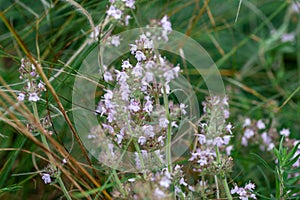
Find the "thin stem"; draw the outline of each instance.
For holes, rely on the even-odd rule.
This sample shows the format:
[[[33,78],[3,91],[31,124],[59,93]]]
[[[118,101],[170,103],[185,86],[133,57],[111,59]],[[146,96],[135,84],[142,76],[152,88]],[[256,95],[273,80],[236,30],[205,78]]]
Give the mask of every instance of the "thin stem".
[[[146,178],[146,174],[145,165],[143,160],[143,156],[142,156],[140,148],[135,138],[133,141],[134,145],[134,146],[138,154],[139,159],[140,159],[142,170],[143,170],[144,178]]]
[[[115,168],[112,173],[114,177],[115,181],[117,184],[117,185],[119,188],[122,194],[126,197],[127,196],[127,192],[124,190],[121,182],[117,174]]]
[[[57,179],[59,184],[65,196],[68,200],[72,200],[72,199],[69,194],[64,184],[60,175],[57,177]]]
[[[205,182],[204,175],[201,175],[201,177],[202,185],[200,185],[200,189],[201,197],[205,199],[206,199],[205,190]]]
[[[225,191],[226,194],[228,199],[231,200],[233,199],[231,195],[229,187],[227,181],[226,175],[224,175],[223,177],[222,175],[222,180]]]
[[[218,180],[217,175],[214,175],[215,182],[216,188],[216,195],[217,199],[220,199],[220,194]]]
[[[35,102],[32,102],[33,113],[35,118],[37,121],[38,122],[40,121],[38,113],[37,106]],[[40,133],[41,139],[44,146],[49,150],[50,150],[50,148],[45,135],[42,133]],[[51,165],[53,162],[53,157],[49,154],[48,156],[50,160]],[[56,169],[55,164],[53,167]]]
[[[172,173],[172,166],[171,143],[171,134],[172,136],[171,129],[171,122],[169,110],[169,105],[165,87],[163,87],[164,93],[163,95],[165,108],[166,112],[166,116],[168,121],[169,121],[167,129],[167,137],[166,152],[166,156],[167,160],[168,168],[169,173]]]
[[[222,182],[226,195],[228,199],[228,200],[232,200],[233,199],[231,195],[229,187],[227,181],[226,174],[223,172],[221,172],[221,176]],[[219,149],[216,145],[215,152],[216,150],[217,165],[221,165],[221,161]],[[217,180],[216,181],[217,183]]]
[[[58,173],[57,171],[58,175],[57,174],[56,178],[65,196],[68,200],[72,200],[72,199],[69,195],[69,194],[61,178],[59,170]],[[32,102],[32,106],[35,119],[39,122],[40,121],[38,113],[37,106],[35,102]],[[50,148],[45,135],[42,133],[40,133],[41,139],[44,146],[49,150],[50,150]],[[48,155],[50,164],[54,171],[56,171],[58,170],[57,168],[54,163],[54,159],[49,153]]]

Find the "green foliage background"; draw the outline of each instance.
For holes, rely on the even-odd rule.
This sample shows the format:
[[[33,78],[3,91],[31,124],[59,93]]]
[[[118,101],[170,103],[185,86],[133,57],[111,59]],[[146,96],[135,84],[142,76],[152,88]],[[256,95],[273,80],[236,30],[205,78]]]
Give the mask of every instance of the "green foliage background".
[[[249,117],[255,119],[267,119],[275,126],[279,128],[290,128],[293,137],[299,139],[300,125],[299,85],[300,65],[300,33],[299,13],[291,13],[290,6],[292,1],[282,0],[242,0],[239,12],[238,11],[240,1],[224,0],[141,0],[137,2],[135,18],[130,24],[128,28],[134,28],[147,25],[151,19],[158,19],[167,14],[170,18],[173,29],[186,34],[196,40],[205,48],[217,65],[222,75],[230,101],[231,121],[235,127],[235,145],[234,160],[236,160],[234,174],[237,182],[241,183],[251,179],[257,184],[258,192],[265,194],[274,193],[274,178],[251,153],[256,153],[264,157],[267,162],[271,162],[273,158],[261,154],[257,148],[249,149],[242,149],[240,143],[242,118]],[[35,58],[39,57],[45,72],[49,78],[65,65],[89,35],[91,30],[86,17],[64,1],[52,0],[0,0],[0,11],[4,14]],[[57,199],[61,194],[58,190],[54,190],[52,186],[44,185],[38,174],[27,174],[16,176],[16,174],[31,172],[35,171],[31,154],[18,151],[8,151],[4,148],[18,148],[40,153],[41,150],[34,145],[27,139],[6,124],[0,121],[0,199]],[[20,59],[25,56],[13,36],[1,20],[0,22],[0,75],[14,90],[20,90],[18,69],[20,65]],[[64,73],[54,80],[53,84],[65,107],[71,113],[71,95],[74,77],[88,49],[84,49],[65,70],[71,74]],[[76,1],[83,6],[91,15],[96,25],[104,18],[107,1],[91,0]],[[57,133],[55,137],[69,149],[71,145],[70,133],[62,117],[56,116],[53,123]],[[190,65],[184,72],[185,76],[189,77],[199,96],[199,100],[203,100],[206,94],[204,82]],[[55,113],[53,97],[47,92],[45,97],[46,101],[38,105],[42,115]],[[295,41],[291,42],[281,42],[281,35],[293,32],[296,36]],[[121,32],[125,28],[116,25],[114,33]],[[71,151],[75,156],[78,149]],[[177,57],[172,60],[180,62]],[[79,160],[83,160],[80,156],[76,156]],[[5,89],[1,84],[0,89]]]

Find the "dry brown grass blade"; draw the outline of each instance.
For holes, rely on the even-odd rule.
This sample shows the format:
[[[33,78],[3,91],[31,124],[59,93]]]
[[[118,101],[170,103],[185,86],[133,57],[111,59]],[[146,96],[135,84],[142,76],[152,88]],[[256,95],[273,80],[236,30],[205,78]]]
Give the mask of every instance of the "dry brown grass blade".
[[[31,140],[44,151],[47,155],[50,160],[50,155],[51,157],[51,162],[62,171],[75,186],[82,192],[84,192],[84,191],[80,185],[73,179],[71,174],[63,168],[62,168],[60,163],[61,159],[60,157],[46,147],[28,131],[27,127],[19,121],[15,115],[9,110],[5,103],[1,100],[0,99],[0,104],[7,112],[11,119],[4,117],[1,118],[4,122],[8,124],[14,128],[19,131]],[[24,111],[18,106],[16,104],[6,93],[0,91],[0,95],[16,110],[22,114],[26,119],[34,124],[40,132],[40,133],[45,135],[51,143],[55,145],[57,150],[64,150],[64,148],[60,146],[57,142],[46,133],[44,129],[40,123],[36,121],[35,117],[29,112]],[[66,157],[68,153],[66,152],[59,151],[62,156]],[[5,84],[3,85],[7,87],[8,87],[5,83],[1,76],[0,77],[0,82]],[[2,112],[0,110],[0,116],[4,116]],[[15,94],[13,92],[14,97],[16,98]]]
[[[29,110],[27,112],[23,110],[5,93],[0,90],[0,94],[14,109],[22,114],[25,118],[36,126],[40,133],[45,135],[47,139],[55,148],[59,152],[63,158],[68,158],[69,160],[68,165],[72,171],[76,174],[76,177],[80,178],[80,182],[85,183],[85,187],[88,189],[91,189],[82,176],[78,173],[78,169],[86,177],[90,180],[93,178],[77,161],[77,160],[70,155],[68,153],[59,143],[48,134],[45,131],[41,124],[36,119]],[[22,133],[45,151],[45,153],[50,155],[57,160],[52,160],[53,164],[61,170],[71,181],[80,191],[84,193],[83,189],[78,185],[76,181],[74,182],[71,174],[63,168],[61,168],[61,158],[47,148],[28,131],[27,127],[22,124],[12,112],[9,112],[9,110],[5,103],[0,99],[0,105],[5,109],[12,120],[6,118],[2,118],[3,121]],[[6,87],[8,91],[12,91],[2,78],[0,75],[0,82]],[[12,96],[16,99],[16,95],[12,92],[11,92]],[[26,107],[24,103],[20,102],[20,104]],[[3,116],[2,112],[0,112],[0,116]],[[89,169],[93,169],[91,165]]]
[[[79,145],[81,150],[84,155],[90,166],[92,166],[91,160],[90,159],[77,133],[64,109],[64,108],[61,102],[52,85],[51,84],[43,71],[42,66],[38,63],[37,63],[29,51],[20,37],[14,29],[10,24],[7,19],[3,14],[4,13],[0,12],[0,17],[4,23],[10,31],[22,49],[23,51],[32,63],[36,68],[40,76],[52,94],[54,98],[68,125],[72,133]],[[79,165],[77,165],[81,170],[90,180],[97,187],[101,187],[101,185],[85,170]],[[47,139],[50,138],[52,144],[56,143],[56,145],[60,146],[54,139],[46,135]],[[110,195],[104,190],[105,191],[102,191],[104,195],[107,199],[111,199]],[[99,179],[95,169],[93,168],[92,167],[93,175]],[[75,159],[69,156],[71,162],[76,163]],[[34,138],[29,138],[36,142],[38,141],[39,142],[36,138],[32,137]],[[64,147],[59,149],[63,152],[65,151]]]
[[[207,9],[207,14],[209,18],[210,22],[214,28],[215,26],[216,28],[216,23],[212,14],[209,6],[207,6],[206,11]]]
[[[208,5],[210,1],[211,0],[205,0],[204,4],[201,8],[197,16],[193,18],[190,22],[189,27],[185,34],[189,36],[190,36],[191,32],[193,29],[195,25],[199,20],[201,17],[205,12]]]

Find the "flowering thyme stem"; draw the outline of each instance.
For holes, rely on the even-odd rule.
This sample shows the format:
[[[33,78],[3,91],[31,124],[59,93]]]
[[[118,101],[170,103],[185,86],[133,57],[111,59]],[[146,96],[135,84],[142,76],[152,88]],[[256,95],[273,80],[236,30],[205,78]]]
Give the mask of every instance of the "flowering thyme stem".
[[[164,92],[163,94],[164,102],[166,113],[167,120],[169,121],[167,129],[167,137],[166,154],[167,163],[168,165],[168,169],[169,173],[172,173],[172,165],[171,148],[171,122],[169,110],[169,105],[165,87],[163,87]]]
[[[57,174],[60,174],[56,176],[56,180],[57,179],[60,186],[65,196],[68,200],[72,200],[72,198],[70,197],[68,192],[61,178],[60,173]],[[35,118],[38,122],[40,121],[38,113],[37,106],[35,102],[32,102],[32,106]],[[49,150],[50,150],[50,148],[45,135],[42,133],[40,133],[42,142],[45,147]],[[54,163],[54,159],[49,153],[48,158],[49,156],[49,161],[51,165],[51,166],[54,170],[54,171],[58,170],[55,165]]]

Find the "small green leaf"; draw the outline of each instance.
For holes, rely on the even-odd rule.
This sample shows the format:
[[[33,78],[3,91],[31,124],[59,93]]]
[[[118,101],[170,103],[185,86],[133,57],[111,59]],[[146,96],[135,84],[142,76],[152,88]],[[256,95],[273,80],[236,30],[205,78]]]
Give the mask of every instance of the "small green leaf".
[[[300,167],[299,167],[295,169],[285,170],[285,171],[290,174],[299,173],[300,171]]]
[[[299,153],[296,157],[286,163],[281,167],[285,168],[289,168],[293,166],[292,165],[298,161],[300,156],[300,155]]]
[[[297,151],[300,144],[300,142],[296,144],[293,148],[288,154],[286,157],[287,160],[291,159],[295,154]]]
[[[280,156],[281,158],[279,151],[275,148],[273,148],[274,153],[276,157],[279,161],[281,161]]]
[[[274,171],[266,161],[257,154],[253,153],[249,154],[257,158],[266,168],[272,172]]]
[[[289,185],[285,187],[286,192],[290,190],[292,190],[291,193],[296,193],[297,191],[297,194],[300,190],[300,184],[296,184],[298,185]],[[292,191],[295,190],[294,192]]]
[[[0,188],[0,194],[7,192],[14,192],[18,190],[22,189],[22,186],[16,185],[12,185],[4,188]]]
[[[287,180],[286,185],[292,185],[296,183],[296,182],[300,180],[300,175],[297,176],[292,178],[291,178]]]

